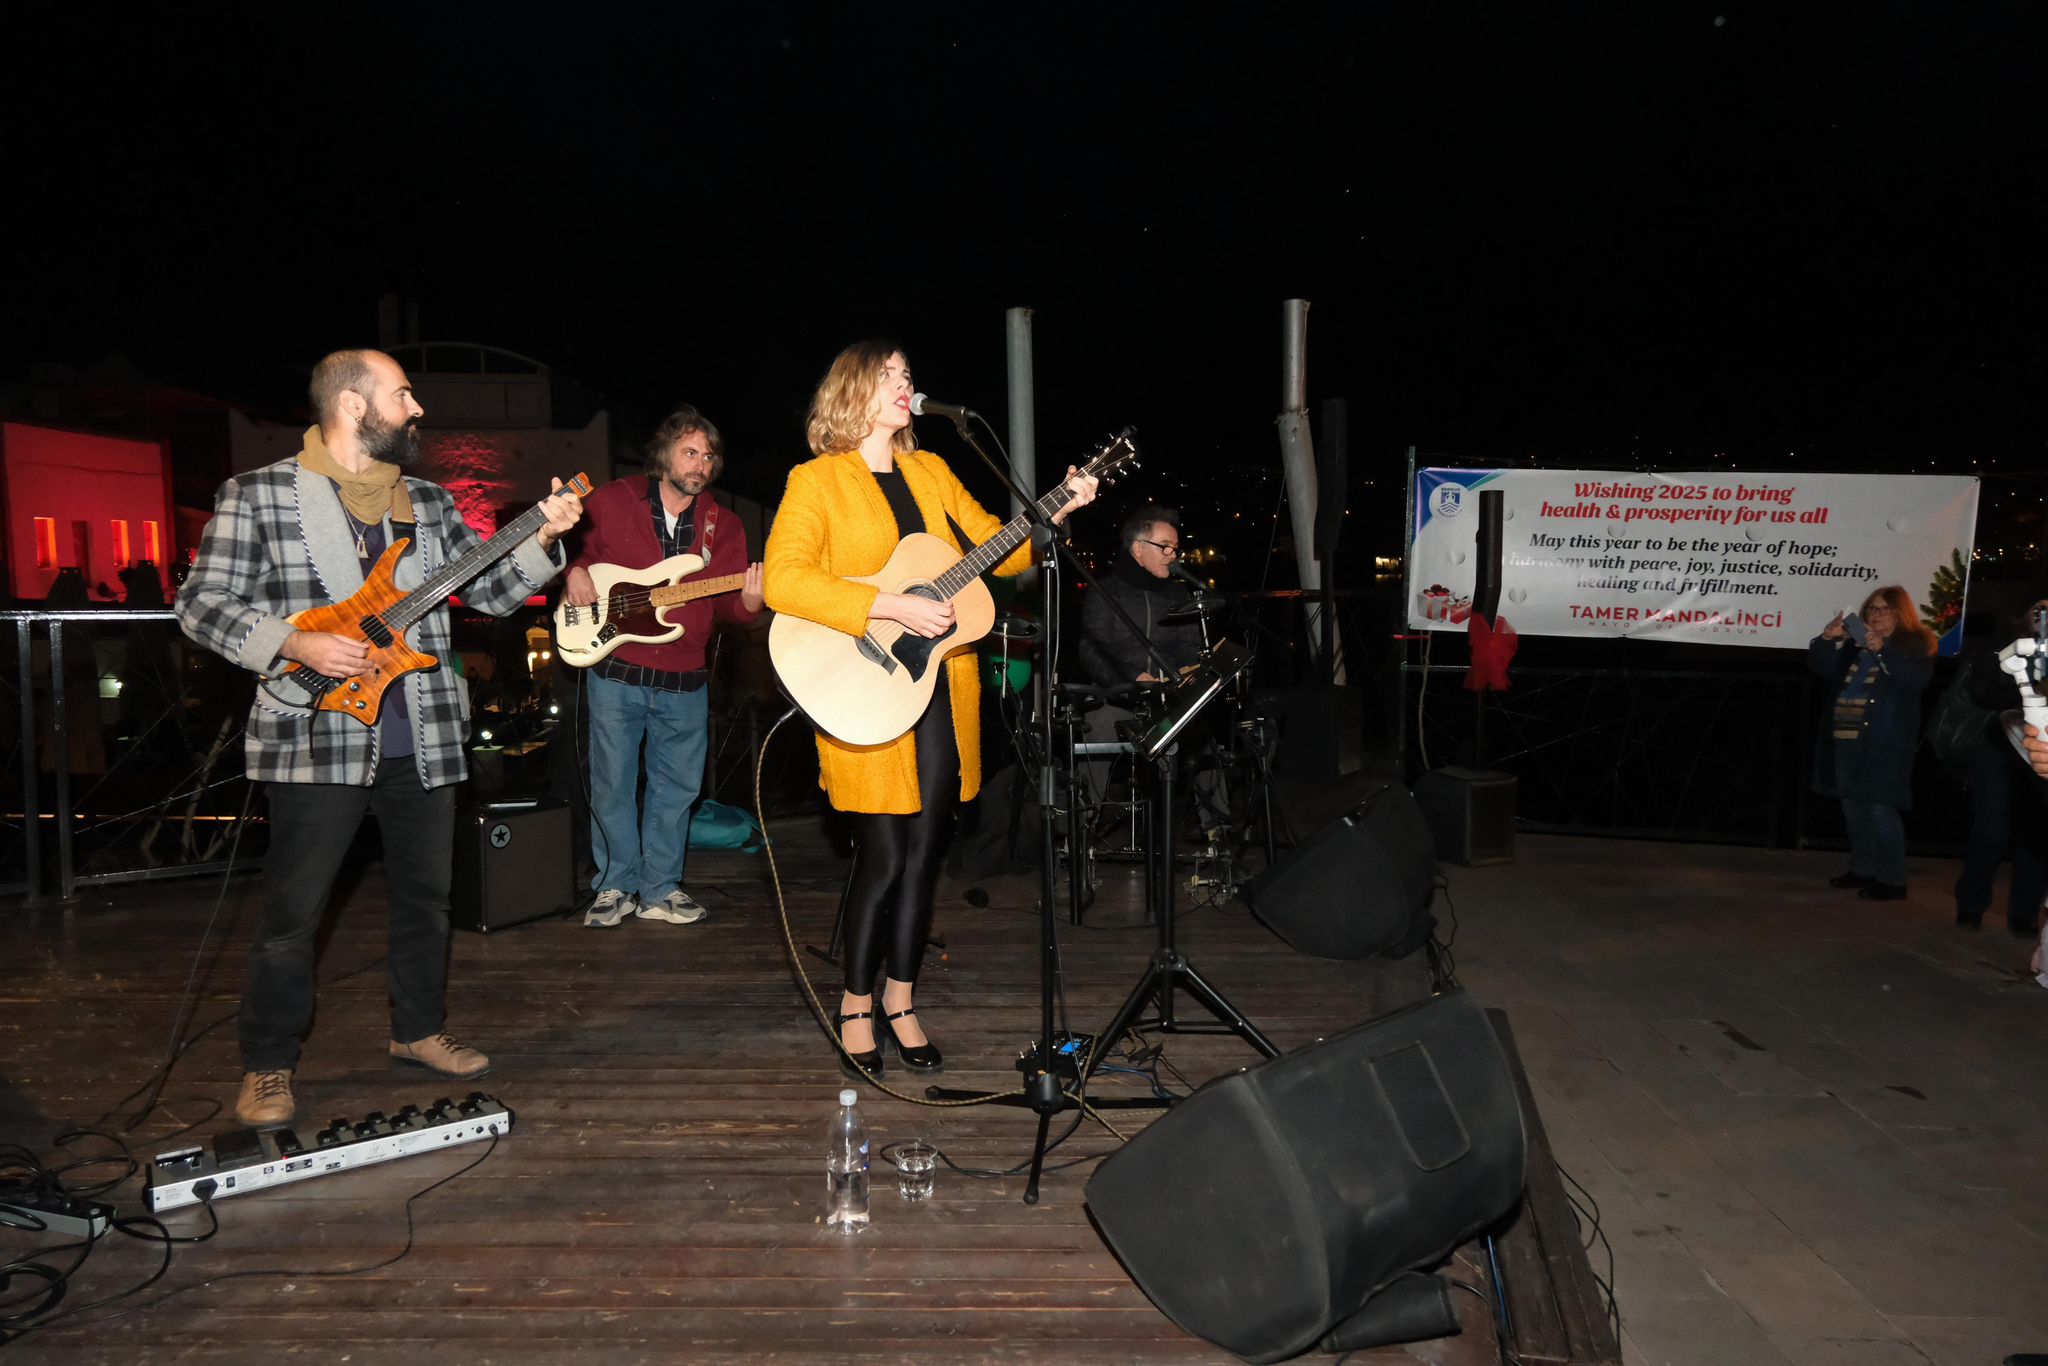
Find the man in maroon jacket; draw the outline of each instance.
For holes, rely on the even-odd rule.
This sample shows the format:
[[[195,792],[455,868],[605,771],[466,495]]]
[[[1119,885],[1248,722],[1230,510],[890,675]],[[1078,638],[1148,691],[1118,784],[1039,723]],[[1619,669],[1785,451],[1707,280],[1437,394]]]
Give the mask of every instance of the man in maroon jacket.
[[[682,887],[691,812],[700,791],[707,750],[707,649],[716,620],[744,624],[762,611],[761,564],[749,562],[744,526],[705,492],[723,466],[723,442],[714,424],[688,405],[668,416],[647,446],[649,474],[614,480],[585,500],[584,533],[568,573],[564,600],[580,607],[597,601],[589,566],[604,563],[639,571],[681,553],[704,558],[703,578],[746,572],[741,592],[702,598],[666,609],[666,619],[685,628],[678,640],[662,644],[625,643],[589,670],[584,703],[588,726],[595,899],[586,914],[586,925],[614,927],[630,915],[684,925],[702,919],[706,911]],[[644,801],[638,796],[643,744],[646,775]]]

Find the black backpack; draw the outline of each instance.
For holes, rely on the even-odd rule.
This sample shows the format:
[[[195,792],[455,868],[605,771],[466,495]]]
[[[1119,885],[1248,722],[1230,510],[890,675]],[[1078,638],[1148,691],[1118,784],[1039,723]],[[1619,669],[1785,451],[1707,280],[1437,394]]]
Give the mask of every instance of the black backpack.
[[[1979,652],[1965,658],[1952,682],[1938,701],[1925,736],[1926,745],[1946,770],[1960,783],[1967,785],[1968,776],[1976,760],[1994,738],[2000,711],[1985,707],[1970,697],[1971,672],[1981,665],[1985,655]]]

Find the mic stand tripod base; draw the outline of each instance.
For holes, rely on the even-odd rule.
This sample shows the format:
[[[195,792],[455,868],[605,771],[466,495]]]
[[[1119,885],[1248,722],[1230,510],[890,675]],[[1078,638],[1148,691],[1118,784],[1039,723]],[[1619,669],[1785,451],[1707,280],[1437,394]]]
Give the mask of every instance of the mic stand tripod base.
[[[1109,1025],[1100,1034],[1083,1079],[1093,1074],[1106,1059],[1106,1053],[1131,1029],[1184,1034],[1233,1034],[1269,1058],[1279,1056],[1279,1049],[1197,971],[1176,946],[1173,874],[1173,776],[1178,760],[1178,745],[1169,743],[1154,755],[1155,789],[1146,871],[1148,912],[1157,917],[1159,942],[1142,976]],[[1183,1023],[1175,1018],[1174,990],[1183,990],[1215,1018],[1215,1023]],[[1157,1015],[1140,1020],[1138,1014],[1150,1000],[1157,1003]],[[1155,1097],[1136,1098],[1136,1104],[1158,1108],[1167,1103]]]
[[[980,1100],[1032,1109],[1039,1117],[1023,1202],[1036,1205],[1052,1116],[1080,1102],[1067,1094],[1060,1078],[1045,1066],[1055,1049],[1054,978],[1057,970],[1054,907],[1057,893],[1055,861],[1055,739],[1052,726],[1054,682],[1050,666],[1035,671],[1036,714],[1041,724],[1039,765],[1040,833],[1039,965],[1040,969],[1040,1034],[1034,1051],[1039,1063],[1023,1069],[1021,1092],[1005,1094],[927,1088],[928,1099]],[[1049,639],[1055,639],[1058,625],[1058,531],[1049,525],[1041,571],[1041,628]],[[1002,468],[973,439],[963,419],[955,418],[963,438],[1027,507],[1034,505]]]

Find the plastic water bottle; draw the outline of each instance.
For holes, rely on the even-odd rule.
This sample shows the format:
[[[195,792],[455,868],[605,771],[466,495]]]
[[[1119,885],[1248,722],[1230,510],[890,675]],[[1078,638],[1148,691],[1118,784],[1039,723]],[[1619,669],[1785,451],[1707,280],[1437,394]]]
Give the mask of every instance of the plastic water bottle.
[[[840,1108],[831,1125],[828,1136],[827,1161],[828,1210],[826,1223],[850,1236],[867,1228],[870,1221],[870,1159],[868,1138],[856,1108],[857,1092],[846,1088],[838,1094]]]

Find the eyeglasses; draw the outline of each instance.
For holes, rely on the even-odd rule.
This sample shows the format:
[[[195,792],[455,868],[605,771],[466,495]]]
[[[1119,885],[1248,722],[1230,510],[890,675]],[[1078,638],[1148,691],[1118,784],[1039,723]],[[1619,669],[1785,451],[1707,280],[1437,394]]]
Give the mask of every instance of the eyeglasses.
[[[1180,554],[1180,548],[1178,543],[1166,543],[1139,538],[1140,543],[1152,546],[1163,554],[1172,557],[1178,558]]]

